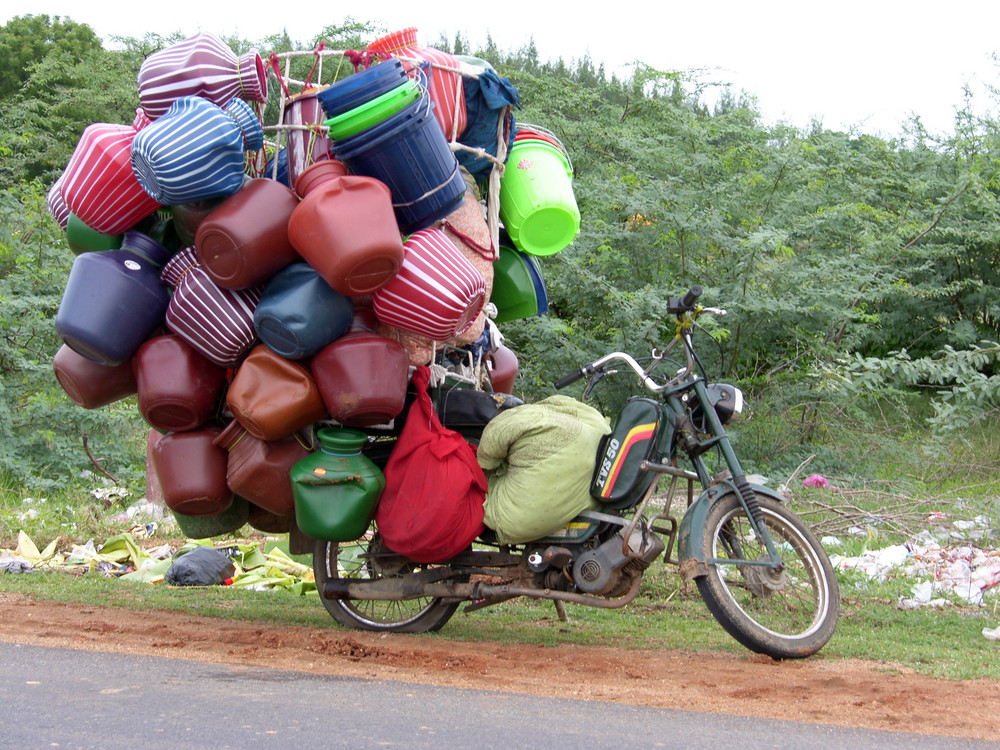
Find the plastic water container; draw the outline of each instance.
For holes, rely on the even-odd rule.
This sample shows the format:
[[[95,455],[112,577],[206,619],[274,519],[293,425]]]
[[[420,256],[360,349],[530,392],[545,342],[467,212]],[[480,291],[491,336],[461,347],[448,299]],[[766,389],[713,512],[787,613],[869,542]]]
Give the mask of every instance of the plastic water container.
[[[348,429],[323,428],[318,431],[320,450],[297,462],[290,471],[294,499],[296,523],[307,536],[321,540],[347,542],[360,538],[368,528],[385,483],[381,470],[360,451],[367,438],[364,432]]]
[[[167,334],[149,339],[138,350],[132,360],[137,387],[139,412],[150,425],[163,431],[178,432],[193,430],[203,425],[217,410],[226,385],[226,370],[211,362],[176,334]]]
[[[252,179],[218,205],[198,226],[195,242],[195,250],[202,268],[217,285],[229,289],[243,289],[264,283],[275,273],[301,258],[288,240],[288,220],[300,202],[290,189],[272,179]]]
[[[358,296],[369,294],[382,286],[395,276],[403,260],[402,240],[395,224],[390,192],[383,183],[370,177],[347,175],[343,165],[335,161],[324,161],[313,165],[296,180],[296,191],[303,199],[289,220],[288,233],[292,245],[332,288],[348,296]]]
[[[409,359],[406,349],[398,342],[376,333],[377,320],[370,309],[357,306],[353,323],[350,331],[322,349],[311,359],[310,368],[331,417],[341,424],[357,427],[367,427],[388,423],[402,411],[405,402],[409,371]]]
[[[95,231],[70,212],[67,217],[66,228],[66,238],[70,248],[74,253],[79,254],[84,252],[120,249],[123,237],[121,234],[111,235]]]
[[[311,453],[311,448],[307,448],[296,435],[279,441],[263,441],[250,434],[237,420],[233,420],[216,439],[216,444],[228,451],[227,482],[233,492],[275,515],[283,516],[294,512],[294,501],[290,476],[291,467]]]
[[[62,176],[61,194],[69,210],[96,232],[113,235],[121,234],[155,212],[162,204],[146,192],[137,179],[131,166],[131,149],[138,132],[131,126],[100,123],[89,125],[83,132]]]
[[[232,99],[222,108],[200,97],[188,96],[177,100],[164,115],[135,135],[131,151],[131,164],[136,178],[144,190],[155,200],[165,205],[173,205],[233,194],[244,184],[245,151],[258,151],[263,145],[263,131],[257,116],[246,102],[237,98]]]
[[[166,505],[176,512],[191,516],[212,516],[227,510],[233,502],[233,492],[229,489],[226,479],[228,452],[213,443],[221,432],[216,426],[198,430],[164,435],[152,448],[152,458]]]
[[[250,505],[246,499],[234,495],[231,504],[224,510],[214,514],[198,516],[186,515],[174,510],[173,515],[181,531],[188,539],[205,539],[238,531],[249,521],[250,511]]]
[[[388,187],[392,196],[392,204],[400,230],[405,235],[424,229],[453,212],[462,204],[466,187],[456,158],[439,124],[433,115],[433,105],[428,97],[422,96],[419,100],[377,125],[349,138],[333,141],[334,154],[345,163],[353,173],[378,179]]]
[[[200,32],[173,45],[153,53],[142,63],[137,79],[140,103],[145,114],[153,120],[163,116],[176,100],[185,96],[197,96],[221,106],[234,97],[262,102],[267,100],[267,80],[263,61],[256,50],[251,50],[239,57],[219,38],[209,33]]]
[[[135,394],[138,389],[130,360],[113,367],[104,366],[87,359],[64,344],[59,349],[55,355],[52,363],[54,374],[65,392],[74,403],[86,409],[95,409]]]
[[[281,357],[263,345],[258,345],[239,366],[227,392],[226,403],[233,414],[246,429],[257,438],[270,441],[282,439],[326,417],[327,412],[318,388],[308,368],[296,362]]]
[[[404,244],[405,256],[399,272],[394,279],[373,294],[373,308],[378,319],[385,324],[438,341],[446,341],[463,332],[471,325],[485,303],[485,279],[464,256],[440,229],[430,228],[413,233]]]
[[[353,304],[350,298],[335,290],[307,263],[297,261],[275,274],[267,284],[254,313],[254,327],[261,341],[279,355],[291,359],[301,359],[311,356],[349,330],[353,315]]]
[[[171,255],[168,249],[147,235],[130,230],[124,236],[121,249],[83,253],[75,258],[55,320],[56,332],[68,346],[83,356],[100,364],[114,366],[126,361],[163,321],[170,297],[169,289],[159,281],[160,268]]]

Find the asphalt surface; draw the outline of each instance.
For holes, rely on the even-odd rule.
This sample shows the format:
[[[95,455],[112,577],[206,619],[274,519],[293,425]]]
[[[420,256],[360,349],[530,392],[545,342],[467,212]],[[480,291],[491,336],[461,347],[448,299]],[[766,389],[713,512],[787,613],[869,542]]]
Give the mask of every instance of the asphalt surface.
[[[582,748],[684,748],[694,750],[725,747],[818,749],[843,748],[929,750],[933,748],[1000,749],[999,743],[610,704],[285,671],[209,664],[201,662],[0,643],[0,747],[24,750],[52,748],[173,750],[303,748],[432,748],[436,750],[497,747],[578,750]]]

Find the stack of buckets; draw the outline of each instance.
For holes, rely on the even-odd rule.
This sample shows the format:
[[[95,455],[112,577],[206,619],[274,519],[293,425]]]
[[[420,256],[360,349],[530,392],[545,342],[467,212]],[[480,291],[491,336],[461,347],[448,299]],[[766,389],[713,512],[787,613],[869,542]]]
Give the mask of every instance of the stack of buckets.
[[[286,162],[290,184],[245,173],[216,175],[197,193],[208,164],[234,162],[210,154],[237,151],[239,165],[256,164],[260,124],[239,94],[261,102],[267,94],[259,57],[229,58],[216,38],[202,33],[150,57],[140,75],[140,101],[152,89],[161,97],[166,81],[181,92],[176,102],[140,109],[132,126],[94,125],[85,132],[63,176],[49,192],[49,204],[76,255],[55,323],[64,344],[53,358],[53,371],[69,397],[84,408],[96,408],[133,395],[149,426],[148,455],[152,475],[185,534],[198,539],[234,531],[246,524],[277,534],[297,527],[310,538],[347,542],[365,532],[383,484],[380,470],[363,452],[369,433],[382,431],[404,412],[410,367],[430,361],[419,341],[490,349],[484,303],[493,301],[500,322],[543,313],[546,307],[544,284],[532,254],[548,255],[569,244],[576,229],[554,227],[557,214],[573,216],[572,196],[539,187],[554,155],[560,182],[572,174],[564,149],[539,130],[524,131],[513,145],[500,199],[510,241],[502,242],[488,266],[444,230],[458,213],[484,222],[416,69],[408,71],[395,60],[379,63],[330,86],[293,97],[283,116],[296,107],[309,140],[290,138]],[[517,369],[517,357],[502,345],[490,353],[493,387],[509,392]],[[216,91],[221,57],[236,81],[255,70],[257,86],[225,89],[209,107],[209,93]],[[225,138],[182,137],[202,117],[216,118]],[[183,148],[161,149],[162,133],[169,131],[171,144],[197,141],[198,155],[189,158]],[[515,155],[527,166],[508,184]],[[173,203],[168,191],[185,189],[185,202]]]

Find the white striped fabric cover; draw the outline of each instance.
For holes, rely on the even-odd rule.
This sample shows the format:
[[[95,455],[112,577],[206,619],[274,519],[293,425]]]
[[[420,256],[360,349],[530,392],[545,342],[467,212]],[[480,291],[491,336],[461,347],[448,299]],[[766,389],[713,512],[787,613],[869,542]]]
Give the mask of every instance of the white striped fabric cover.
[[[194,247],[187,247],[179,251],[163,268],[160,277],[164,283],[175,288],[166,312],[166,326],[211,361],[224,367],[234,367],[255,344],[256,334],[253,324],[253,315],[263,290],[262,285],[240,290],[225,289],[216,285],[198,263]]]
[[[145,113],[154,120],[162,116],[176,100],[185,96],[199,96],[221,106],[234,97],[261,102],[267,100],[267,84],[263,62],[255,49],[238,58],[232,50],[216,36],[203,32],[150,55],[143,63],[137,76],[140,102]]]
[[[200,97],[184,97],[174,103],[166,114],[136,134],[131,153],[132,168],[139,183],[148,194],[163,204],[172,206],[232,194],[242,186],[245,172],[245,148],[255,151],[263,146],[263,132],[259,121],[247,103],[239,99],[231,99],[224,110]]]
[[[404,261],[397,275],[373,294],[373,310],[382,323],[438,341],[447,341],[471,325],[485,303],[485,282],[481,273],[472,266],[440,229],[430,228],[413,233],[404,244]]]

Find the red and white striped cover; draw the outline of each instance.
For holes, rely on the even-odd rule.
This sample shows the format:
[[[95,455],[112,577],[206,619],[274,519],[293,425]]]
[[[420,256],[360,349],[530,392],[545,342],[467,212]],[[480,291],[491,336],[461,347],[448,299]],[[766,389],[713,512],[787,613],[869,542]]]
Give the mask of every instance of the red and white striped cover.
[[[255,49],[239,57],[219,38],[207,32],[201,32],[151,55],[143,62],[138,75],[140,104],[147,115],[154,120],[166,113],[173,102],[184,96],[200,96],[222,107],[234,96],[249,101],[265,101],[267,97],[267,83],[263,62]]]
[[[92,229],[105,234],[118,235],[131,228],[158,209],[161,204],[154,200],[140,185],[133,172],[130,159],[130,150],[137,132],[132,126],[101,123],[95,123],[85,129],[63,174],[61,192],[70,211]]]
[[[385,324],[438,341],[448,341],[471,325],[485,303],[485,282],[481,273],[472,266],[440,229],[430,228],[414,233],[404,244],[404,261],[397,275],[373,294],[373,308],[378,319]]]
[[[467,109],[464,95],[463,78],[461,73],[432,66],[438,65],[457,70],[460,64],[455,56],[439,50],[418,45],[416,28],[410,27],[381,37],[367,46],[367,51],[390,57],[402,57],[422,60],[433,64],[428,68],[429,78],[428,92],[435,106],[434,113],[449,141],[454,141],[465,131],[467,124]],[[404,62],[404,67],[409,70],[411,66]]]
[[[224,367],[234,367],[252,347],[257,339],[253,323],[253,316],[264,287],[258,286],[240,290],[225,289],[216,285],[198,263],[194,248],[188,247],[179,251],[164,267],[160,275],[161,281],[175,288],[166,312],[166,326],[172,332],[177,334],[208,359]]]

